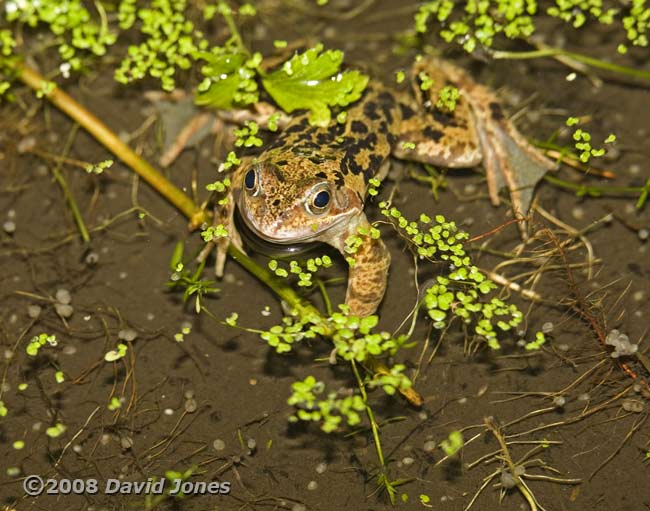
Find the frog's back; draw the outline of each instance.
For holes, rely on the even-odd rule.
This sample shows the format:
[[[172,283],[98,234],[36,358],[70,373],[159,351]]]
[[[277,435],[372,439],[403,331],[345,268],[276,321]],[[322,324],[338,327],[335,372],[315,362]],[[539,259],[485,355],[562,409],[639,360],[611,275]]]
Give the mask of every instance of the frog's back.
[[[310,126],[307,114],[296,118],[287,127],[261,155],[259,160],[273,163],[292,180],[297,181],[314,177],[327,179],[336,187],[349,186],[363,194],[369,179],[377,175],[383,163],[389,155],[396,140],[397,127],[401,119],[397,101],[394,95],[380,85],[371,85],[366,90],[361,100],[348,110],[345,123],[332,123],[326,127]]]

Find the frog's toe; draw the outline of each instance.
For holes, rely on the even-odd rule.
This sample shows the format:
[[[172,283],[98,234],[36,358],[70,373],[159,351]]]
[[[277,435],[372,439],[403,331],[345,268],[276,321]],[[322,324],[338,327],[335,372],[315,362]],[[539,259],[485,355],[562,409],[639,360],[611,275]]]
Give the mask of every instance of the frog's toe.
[[[229,241],[225,238],[216,243],[216,249],[215,271],[215,275],[219,278],[223,277],[224,273],[225,264],[229,245]]]
[[[215,275],[220,278],[223,277],[225,264],[227,257],[229,248],[231,244],[239,251],[245,255],[246,253],[243,247],[241,238],[237,230],[231,227],[228,231],[228,236],[219,239],[216,243]]]

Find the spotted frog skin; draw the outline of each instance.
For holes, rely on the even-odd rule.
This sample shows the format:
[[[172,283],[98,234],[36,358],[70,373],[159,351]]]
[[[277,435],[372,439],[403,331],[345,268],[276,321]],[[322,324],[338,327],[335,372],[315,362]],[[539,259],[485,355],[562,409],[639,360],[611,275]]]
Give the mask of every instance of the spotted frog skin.
[[[229,241],[241,247],[241,241],[233,223],[233,211],[236,204],[247,227],[263,240],[276,244],[325,242],[347,256],[345,240],[370,230],[370,224],[363,210],[370,178],[383,178],[387,169],[386,160],[391,154],[399,158],[449,167],[471,167],[483,162],[488,178],[488,185],[493,204],[498,202],[498,191],[505,183],[509,187],[513,204],[527,203],[532,192],[520,178],[521,166],[541,176],[552,164],[532,148],[507,120],[493,93],[472,81],[467,74],[449,63],[438,59],[426,59],[415,64],[412,73],[412,90],[410,94],[400,93],[371,82],[360,100],[348,109],[346,123],[332,123],[327,127],[310,126],[306,114],[292,119],[282,133],[257,157],[243,163],[233,174],[230,206],[222,216],[229,232]],[[346,301],[352,315],[365,316],[375,312],[384,295],[391,256],[383,242],[364,234],[349,271]],[[461,94],[453,111],[434,107],[440,89],[446,85],[456,86]],[[424,70],[433,81],[433,86],[423,94],[417,77]],[[223,258],[227,244],[218,248]]]

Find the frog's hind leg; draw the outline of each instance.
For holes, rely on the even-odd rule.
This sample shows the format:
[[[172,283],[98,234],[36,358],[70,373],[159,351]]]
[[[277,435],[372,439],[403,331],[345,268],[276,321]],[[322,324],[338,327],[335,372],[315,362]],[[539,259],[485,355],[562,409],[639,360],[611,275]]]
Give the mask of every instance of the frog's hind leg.
[[[532,198],[534,186],[548,170],[554,168],[554,164],[528,143],[505,116],[495,94],[485,87],[475,83],[464,71],[443,60],[430,58],[422,60],[413,67],[413,91],[418,103],[416,107],[404,103],[402,109],[403,116],[400,140],[415,142],[415,150],[404,149],[404,145],[399,142],[394,153],[399,157],[454,168],[475,166],[482,162],[486,172],[489,194],[493,205],[499,205],[499,189],[507,185],[514,213],[523,215],[527,214]],[[442,105],[436,105],[440,90],[447,85],[458,88],[460,95],[453,111]],[[421,90],[421,75],[423,71],[433,82],[426,95]],[[525,225],[521,222],[522,234],[525,234]]]
[[[380,181],[382,181],[386,178],[389,173],[391,168],[391,164],[390,159],[386,159],[381,165],[376,173],[374,177]]]
[[[392,151],[397,158],[451,168],[469,168],[480,164],[482,157],[480,143],[469,104],[463,96],[459,98],[453,111],[437,108],[428,97],[435,98],[441,87],[432,87],[427,93],[427,97],[422,97],[422,90],[417,97],[417,101],[413,101],[410,96],[403,95],[399,98],[402,117],[398,132],[398,140]],[[436,83],[443,83],[438,79],[434,79]]]

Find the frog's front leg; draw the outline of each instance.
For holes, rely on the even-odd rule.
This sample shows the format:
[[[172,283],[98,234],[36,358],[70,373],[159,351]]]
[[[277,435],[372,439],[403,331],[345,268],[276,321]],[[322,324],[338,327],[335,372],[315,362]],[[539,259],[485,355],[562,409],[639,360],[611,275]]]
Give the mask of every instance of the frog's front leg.
[[[371,225],[363,212],[346,224],[344,228],[337,238],[329,242],[336,247],[349,262],[348,283],[345,302],[349,308],[352,315],[363,317],[374,314],[384,296],[386,290],[388,271],[391,259],[390,253],[381,238],[372,238],[371,233]],[[355,239],[362,243],[353,243]]]
[[[218,278],[223,276],[226,259],[229,246],[232,243],[241,251],[245,253],[240,236],[236,228],[234,220],[234,213],[236,206],[238,189],[240,190],[243,177],[243,169],[247,167],[243,163],[238,169],[234,171],[231,177],[231,185],[228,190],[224,203],[217,204],[214,211],[213,226],[221,225],[226,229],[227,236],[218,238],[212,241],[216,247],[215,273]]]

